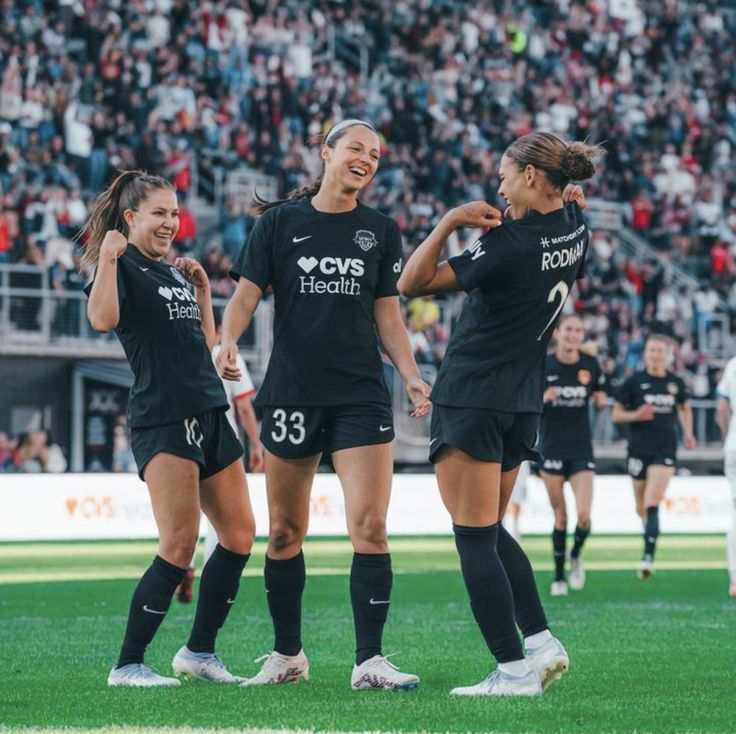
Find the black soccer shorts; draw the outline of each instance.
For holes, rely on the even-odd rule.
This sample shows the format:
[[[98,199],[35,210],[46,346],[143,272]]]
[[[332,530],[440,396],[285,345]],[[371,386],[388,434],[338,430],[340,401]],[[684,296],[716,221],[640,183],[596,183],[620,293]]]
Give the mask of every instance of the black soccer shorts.
[[[578,473],[585,471],[595,471],[595,463],[592,456],[587,457],[571,459],[563,459],[545,458],[539,466],[540,471],[555,476],[561,476],[568,479]]]
[[[243,456],[243,448],[227,418],[225,408],[209,410],[197,416],[172,423],[149,427],[131,429],[131,446],[138,470],[139,478],[144,479],[145,467],[157,453],[168,453],[195,461],[200,466],[200,480],[212,476]]]
[[[542,457],[534,448],[540,416],[536,413],[513,413],[483,409],[434,405],[431,422],[429,460],[434,464],[443,446],[452,446],[460,449],[477,460],[501,464],[503,472],[512,470],[526,460],[539,461]]]
[[[629,454],[627,458],[627,471],[631,478],[637,480],[646,480],[647,471],[650,466],[657,466],[676,467],[676,461],[675,456],[659,455]]]
[[[321,453],[331,453],[343,449],[387,443],[394,439],[393,416],[389,406],[381,404],[358,404],[322,407],[266,407],[263,411],[261,426],[261,442],[267,450],[278,457],[288,459],[306,458]]]

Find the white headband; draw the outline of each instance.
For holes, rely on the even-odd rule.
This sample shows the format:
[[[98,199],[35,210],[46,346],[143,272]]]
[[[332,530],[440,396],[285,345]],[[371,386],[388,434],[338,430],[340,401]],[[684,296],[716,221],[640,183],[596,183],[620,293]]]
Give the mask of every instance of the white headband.
[[[368,122],[355,118],[351,118],[342,121],[331,128],[324,140],[324,144],[328,143],[336,133],[350,126],[359,125],[367,127],[375,133],[376,131],[374,127]]]

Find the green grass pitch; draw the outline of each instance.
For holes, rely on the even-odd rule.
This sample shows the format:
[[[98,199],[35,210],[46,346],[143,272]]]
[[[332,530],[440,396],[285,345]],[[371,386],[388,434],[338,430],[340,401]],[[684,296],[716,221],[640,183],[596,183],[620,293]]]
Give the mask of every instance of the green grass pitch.
[[[107,689],[105,679],[120,644],[130,595],[137,579],[156,551],[153,542],[0,544],[0,732],[24,727],[97,729],[155,727],[218,729],[312,730],[338,732],[727,732],[736,730],[736,600],[728,598],[723,537],[664,537],[660,541],[657,575],[649,582],[636,581],[634,570],[640,551],[640,538],[592,537],[586,549],[588,587],[568,597],[549,599],[550,540],[537,537],[523,541],[534,563],[553,631],[564,641],[571,658],[571,671],[538,699],[450,699],[450,687],[479,682],[494,666],[472,619],[451,538],[395,539],[392,544],[395,577],[392,606],[385,637],[385,652],[396,652],[399,666],[423,677],[420,690],[403,693],[350,691],[353,638],[347,575],[351,550],[345,540],[310,540],[305,548],[309,576],[304,602],[304,640],[313,678],[306,684],[244,689],[184,681],[182,688],[163,690]],[[254,658],[270,650],[272,638],[262,581],[263,543],[257,543],[236,603],[217,649],[233,672],[252,676],[257,669]],[[161,672],[169,672],[172,655],[186,640],[195,607],[174,602],[146,660]]]

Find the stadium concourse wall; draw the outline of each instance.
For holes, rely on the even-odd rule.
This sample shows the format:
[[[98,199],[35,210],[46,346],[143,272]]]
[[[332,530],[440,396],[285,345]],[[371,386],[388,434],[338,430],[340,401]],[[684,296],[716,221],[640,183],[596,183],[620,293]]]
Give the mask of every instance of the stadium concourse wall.
[[[154,538],[157,534],[145,484],[134,474],[87,474],[29,474],[5,475],[0,482],[0,541],[20,541]],[[731,514],[730,494],[724,477],[677,477],[672,480],[661,514],[661,530],[666,533],[723,533],[727,531]],[[430,474],[397,474],[395,478],[387,528],[391,535],[446,535],[450,533],[450,520],[440,500],[434,476]],[[641,521],[635,516],[630,478],[620,475],[596,476],[592,521],[596,533],[641,534]],[[316,536],[346,536],[344,501],[337,477],[333,474],[317,474],[312,492],[310,534]],[[544,488],[539,479],[531,477],[521,518],[521,531],[526,534],[548,534],[552,528],[553,518]],[[249,475],[249,483],[259,536],[263,536],[268,527],[264,474]],[[570,511],[570,530],[574,527],[574,511]],[[570,495],[570,509],[575,506]]]

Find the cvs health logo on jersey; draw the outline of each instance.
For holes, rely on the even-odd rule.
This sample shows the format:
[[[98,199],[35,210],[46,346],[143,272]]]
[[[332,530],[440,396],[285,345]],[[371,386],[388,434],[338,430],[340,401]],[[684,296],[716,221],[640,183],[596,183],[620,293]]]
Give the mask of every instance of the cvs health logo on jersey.
[[[182,319],[192,319],[201,320],[201,312],[195,298],[187,288],[179,287],[158,286],[158,294],[167,301],[166,305],[169,315],[169,320]]]
[[[363,276],[365,272],[365,262],[359,258],[326,257],[320,258],[302,256],[297,261],[297,265],[306,275],[299,275],[299,292],[305,294],[325,294],[360,295],[361,289],[360,283],[356,278]]]

